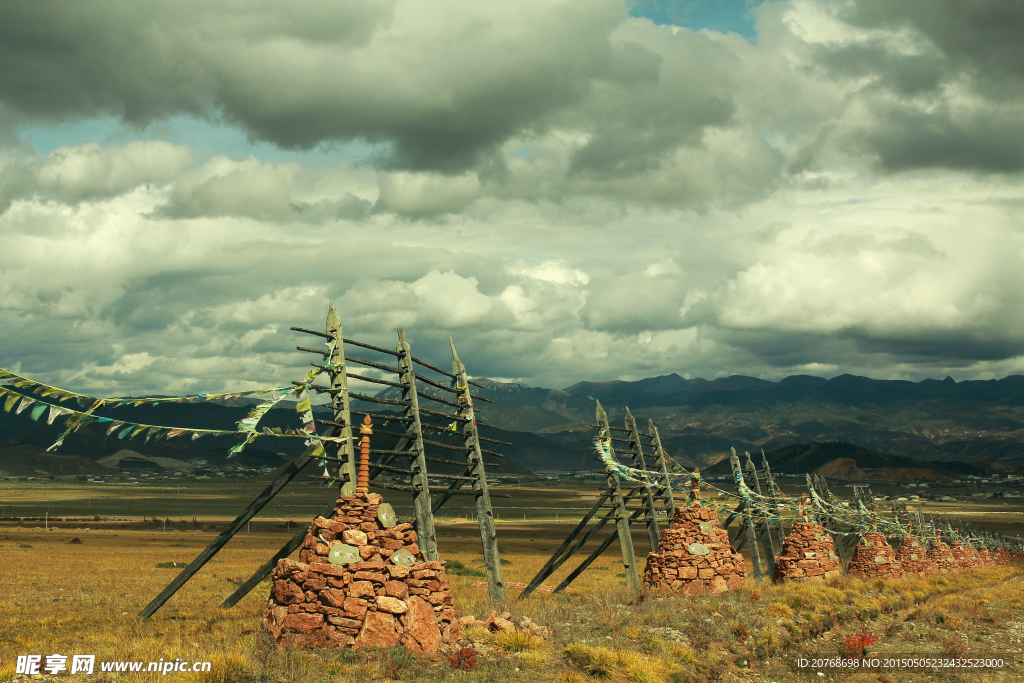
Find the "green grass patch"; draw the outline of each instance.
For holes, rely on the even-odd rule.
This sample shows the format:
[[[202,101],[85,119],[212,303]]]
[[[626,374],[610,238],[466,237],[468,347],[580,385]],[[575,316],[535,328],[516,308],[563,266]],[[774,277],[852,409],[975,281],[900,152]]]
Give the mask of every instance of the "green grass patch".
[[[462,576],[485,577],[485,573],[475,569],[465,566],[460,560],[448,560],[445,569],[446,573],[451,575]]]

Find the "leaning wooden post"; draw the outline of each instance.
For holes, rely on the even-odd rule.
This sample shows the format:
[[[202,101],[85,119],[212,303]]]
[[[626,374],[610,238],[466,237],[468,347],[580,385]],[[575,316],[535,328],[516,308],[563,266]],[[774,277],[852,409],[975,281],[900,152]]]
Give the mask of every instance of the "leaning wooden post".
[[[771,502],[771,512],[779,517],[777,533],[780,551],[784,542],[785,535],[785,531],[779,510],[778,488],[776,484],[764,451],[761,448],[762,458],[762,468],[765,474],[766,485],[769,491],[769,495]]]
[[[397,327],[399,341],[396,349],[399,354],[398,366],[402,372],[399,380],[402,385],[402,401],[405,408],[405,417],[412,419],[407,423],[407,435],[414,443],[416,455],[411,461],[414,513],[418,544],[426,560],[435,562],[439,559],[432,511],[431,494],[429,487],[418,401],[415,372],[410,347],[406,339],[404,327]]]
[[[660,537],[652,488],[649,484],[643,484],[643,505],[646,510],[646,518],[645,523],[650,542],[651,552],[656,552]],[[628,431],[633,464],[635,468],[644,472],[648,471],[646,465],[636,421],[626,406],[625,413],[625,424]]]
[[[452,355],[452,372],[456,377],[456,387],[459,391],[458,400],[460,407],[459,414],[467,420],[463,428],[468,463],[474,476],[473,486],[479,530],[488,582],[489,597],[494,602],[505,603],[505,596],[496,531],[490,500],[483,458],[478,436],[472,399],[469,389],[467,370],[459,358],[454,342],[450,339]]]
[[[737,454],[734,448],[731,450],[730,463],[739,494],[746,504],[743,513],[745,517],[745,524],[746,542],[750,551],[754,580],[764,580],[764,574],[758,549],[754,524],[754,517],[756,513],[756,508],[753,503],[748,492],[749,490],[745,483]]]
[[[606,465],[606,472],[608,487],[612,494],[615,511],[617,534],[622,556],[625,576],[628,588],[633,591],[640,591],[641,585],[630,530],[630,520],[623,500],[621,487],[618,474],[610,467]],[[596,400],[596,417],[599,428],[598,439],[607,440],[611,449],[611,431],[606,413],[600,403]]]
[[[331,381],[332,397],[333,421],[341,425],[340,436],[349,437],[341,442],[337,450],[337,457],[344,462],[339,465],[340,496],[351,496],[355,491],[356,486],[355,467],[355,452],[351,437],[352,436],[349,392],[345,362],[342,322],[332,300],[330,304],[327,320],[326,331],[336,342],[333,355],[325,360],[330,367],[329,376]]]
[[[673,494],[671,477],[667,465],[667,458],[661,441],[659,432],[653,421],[649,419],[649,433],[653,443],[657,460],[657,465],[662,475],[665,496],[664,500],[667,510],[668,522],[670,525],[676,511],[675,500]]]
[[[311,461],[315,446],[310,446],[297,458],[289,463],[273,482],[251,502],[245,511],[240,515],[220,534],[155,598],[140,612],[140,616],[147,618],[151,616],[215,555],[240,530],[290,481]],[[332,428],[327,431],[326,436],[333,436]]]
[[[771,533],[771,513],[769,510],[769,515],[765,517],[763,521],[760,535],[762,548],[765,555],[765,563],[768,576],[775,577],[775,556]],[[752,477],[758,497],[762,499],[762,491],[756,468],[753,463],[749,452],[745,452],[747,463],[747,474]]]

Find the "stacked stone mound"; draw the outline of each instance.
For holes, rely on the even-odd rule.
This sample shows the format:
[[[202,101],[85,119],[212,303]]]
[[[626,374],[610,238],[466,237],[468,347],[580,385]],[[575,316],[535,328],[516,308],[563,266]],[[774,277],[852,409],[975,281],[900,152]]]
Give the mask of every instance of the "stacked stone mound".
[[[926,547],[919,539],[913,536],[905,536],[901,542],[895,556],[903,570],[904,574],[913,574],[917,576],[925,576],[935,572],[937,568],[936,562],[928,558]]]
[[[951,551],[949,545],[940,540],[936,540],[931,543],[928,551],[926,557],[936,563],[937,571],[944,572],[948,572],[957,569],[956,560]]]
[[[985,566],[985,561],[981,555],[981,551],[976,548],[972,545],[965,544],[965,555],[967,559],[967,566],[971,568]]]
[[[995,558],[990,548],[983,545],[978,551],[981,561],[981,566],[991,566],[995,564]]]
[[[784,540],[781,554],[775,558],[775,569],[774,582],[786,581],[821,580],[833,577],[838,577],[841,573],[841,564],[836,554],[833,539],[824,529],[821,524],[813,522],[794,522],[790,531]]]
[[[867,532],[857,547],[855,553],[848,566],[848,574],[863,578],[902,578],[903,570],[884,534],[877,532]]]
[[[1020,554],[1007,548],[1004,546],[997,546],[994,551],[994,554],[996,559],[996,563],[1003,566],[1015,561],[1019,561],[1021,559]]]
[[[261,625],[282,647],[299,647],[312,644],[361,647],[401,645],[411,650],[437,652],[442,645],[464,638],[452,606],[452,598],[443,562],[427,562],[416,544],[417,536],[410,524],[398,524],[384,513],[388,526],[377,518],[383,501],[378,494],[359,493],[339,499],[330,519],[319,517],[310,524],[298,561],[282,559],[272,572],[273,588]]]
[[[954,541],[950,546],[950,551],[954,559],[955,568],[960,569],[970,568],[972,565],[969,553],[967,546],[959,541]]]
[[[732,552],[727,531],[719,527],[717,512],[698,504],[691,507],[678,509],[669,528],[661,533],[657,551],[648,554],[644,577],[645,586],[652,589],[665,589],[686,594],[717,593],[746,585],[746,576],[742,555]]]

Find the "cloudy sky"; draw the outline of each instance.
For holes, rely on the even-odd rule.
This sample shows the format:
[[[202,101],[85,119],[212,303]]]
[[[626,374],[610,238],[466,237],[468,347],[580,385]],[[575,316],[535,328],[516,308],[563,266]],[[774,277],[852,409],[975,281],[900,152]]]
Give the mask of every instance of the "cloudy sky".
[[[287,384],[309,361],[290,325],[322,328],[329,298],[340,308],[347,336],[393,347],[398,323],[406,327],[416,355],[447,366],[450,334],[472,373],[557,388],[583,380],[631,379],[672,372],[691,377],[861,374],[881,378],[991,378],[1024,371],[1024,5],[1018,0],[561,1],[355,0],[182,0],[139,3],[11,0],[0,9],[0,365],[61,385],[102,394],[203,391]]]

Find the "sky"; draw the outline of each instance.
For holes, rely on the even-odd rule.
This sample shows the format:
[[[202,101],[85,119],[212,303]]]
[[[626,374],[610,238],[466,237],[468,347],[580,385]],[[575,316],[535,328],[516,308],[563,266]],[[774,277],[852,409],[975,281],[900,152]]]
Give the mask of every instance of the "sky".
[[[238,390],[285,385],[308,369],[309,356],[293,348],[314,343],[288,327],[323,328],[329,300],[340,309],[345,336],[393,348],[403,324],[416,356],[447,367],[451,336],[471,374],[559,389],[580,381],[628,380],[674,372],[686,377],[856,374],[890,379],[989,379],[1024,371],[1024,4],[1014,0],[711,0],[325,1],[153,0],[143,3],[13,0],[0,7],[0,366],[64,387],[104,395]]]

